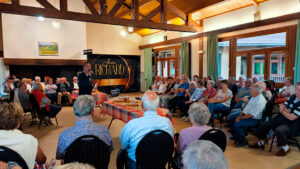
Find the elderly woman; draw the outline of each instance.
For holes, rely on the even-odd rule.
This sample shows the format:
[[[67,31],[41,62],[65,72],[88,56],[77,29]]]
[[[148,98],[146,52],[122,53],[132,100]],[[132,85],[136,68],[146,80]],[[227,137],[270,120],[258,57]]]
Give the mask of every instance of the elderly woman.
[[[46,125],[53,125],[53,123],[51,121],[50,117],[54,117],[60,112],[61,108],[62,107],[51,104],[51,100],[43,93],[43,88],[41,83],[35,83],[33,87],[32,93],[35,97],[41,109],[44,108],[45,108],[48,113],[45,117],[45,121]]]
[[[267,101],[271,99],[272,98],[272,94],[271,91],[267,90],[266,89],[266,83],[263,81],[258,82],[256,83],[259,84],[261,87],[263,96],[264,96]]]
[[[206,125],[208,124],[210,118],[210,114],[208,110],[207,106],[201,103],[193,103],[188,110],[189,118],[193,126],[185,129],[180,132],[177,144],[177,148],[176,149],[178,154],[182,154],[186,148],[192,141],[197,140],[208,130],[212,128]]]
[[[19,154],[25,161],[29,169],[34,168],[35,161],[43,165],[46,161],[46,157],[41,149],[38,145],[38,140],[31,135],[22,133],[20,130],[17,130],[22,122],[24,113],[20,105],[12,103],[2,103],[0,106],[0,145],[7,147],[13,150]]]
[[[55,84],[53,84],[53,80],[52,78],[48,78],[46,82],[45,81],[46,96],[50,99],[52,104],[55,104],[53,103],[57,102],[57,85]]]
[[[231,91],[228,87],[228,83],[229,84],[227,80],[222,80],[221,83],[222,89],[219,89],[217,95],[214,97],[208,100],[208,107],[210,112],[212,116],[211,117],[212,121],[211,122],[212,126],[214,126],[214,112],[217,111],[228,111],[230,108],[231,100],[233,96]]]
[[[215,83],[213,80],[208,80],[207,82],[207,86],[205,91],[203,93],[201,97],[198,101],[198,102],[202,102],[206,104],[207,106],[208,104],[208,100],[216,96],[217,92],[215,88],[214,89]]]

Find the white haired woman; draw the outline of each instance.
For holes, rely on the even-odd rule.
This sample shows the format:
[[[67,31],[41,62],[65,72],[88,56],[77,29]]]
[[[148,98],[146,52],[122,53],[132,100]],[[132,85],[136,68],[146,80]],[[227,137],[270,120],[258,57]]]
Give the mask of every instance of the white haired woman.
[[[206,125],[208,124],[210,118],[210,114],[208,109],[206,105],[202,103],[193,103],[188,110],[189,118],[193,126],[185,129],[180,132],[176,148],[177,154],[182,154],[186,148],[192,141],[197,140],[208,130],[212,128]]]

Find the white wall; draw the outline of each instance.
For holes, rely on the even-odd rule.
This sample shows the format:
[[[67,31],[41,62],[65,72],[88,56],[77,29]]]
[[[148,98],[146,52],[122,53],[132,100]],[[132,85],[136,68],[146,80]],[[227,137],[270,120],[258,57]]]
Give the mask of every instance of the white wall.
[[[190,64],[191,68],[191,76],[196,75],[200,76],[199,75],[199,39],[195,39],[190,41],[191,43],[191,66]]]
[[[141,52],[138,47],[141,45],[142,39],[139,35],[135,34],[128,34],[128,35],[124,37],[120,35],[120,31],[124,29],[124,27],[123,26],[119,26],[100,24],[88,23],[86,24],[87,32],[87,48],[89,49],[93,49],[93,53],[102,54],[113,54],[134,55],[141,55]]]
[[[227,13],[206,19],[204,21],[204,31],[208,31],[229,27],[246,23],[253,22],[254,20],[254,13],[256,12],[256,8],[254,5],[248,7],[237,10]],[[259,8],[261,12],[261,19],[265,19],[284,15],[293,13],[298,12],[300,11],[300,5],[299,0],[270,0],[260,4]]]

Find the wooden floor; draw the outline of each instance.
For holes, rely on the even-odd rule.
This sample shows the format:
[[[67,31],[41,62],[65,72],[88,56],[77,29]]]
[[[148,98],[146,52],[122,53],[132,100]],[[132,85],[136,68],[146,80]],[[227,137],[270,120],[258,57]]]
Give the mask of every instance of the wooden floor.
[[[272,154],[268,152],[268,146],[266,151],[249,149],[248,147],[241,148],[237,148],[233,147],[233,141],[228,140],[228,144],[225,153],[228,163],[230,169],[282,169],[287,168],[300,162],[300,153],[296,147],[292,147],[292,151],[285,157],[279,157],[275,156],[275,152],[279,150],[274,146]],[[45,153],[48,158],[47,162],[54,158],[55,160],[55,155],[59,136],[62,131],[74,125],[76,120],[73,111],[73,107],[64,107],[58,115],[59,126],[43,126],[38,130],[36,125],[30,127],[30,119],[29,115],[24,123],[24,132],[31,134],[37,138],[41,147]],[[119,138],[120,134],[125,124],[121,121],[117,120],[114,120],[111,126],[110,130],[113,141],[114,146],[114,150],[111,155],[109,169],[117,169],[115,164],[117,153],[120,149]],[[100,108],[96,108],[95,113],[94,122],[107,126],[108,126],[111,119],[111,117],[107,115],[100,119],[99,114]],[[177,133],[183,129],[190,126],[192,124],[180,121],[178,117],[173,117]],[[248,139],[250,143],[256,141],[255,137],[249,135]],[[132,97],[139,95],[140,97],[141,93],[137,93],[133,94],[128,94]],[[58,160],[57,162],[58,166],[60,163]]]

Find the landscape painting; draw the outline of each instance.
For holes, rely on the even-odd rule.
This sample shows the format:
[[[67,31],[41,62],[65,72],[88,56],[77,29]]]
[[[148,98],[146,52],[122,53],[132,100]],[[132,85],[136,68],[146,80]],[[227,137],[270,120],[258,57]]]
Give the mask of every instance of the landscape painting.
[[[59,54],[58,47],[58,43],[56,42],[40,42],[38,43],[39,47],[39,55],[42,56],[58,56]]]

